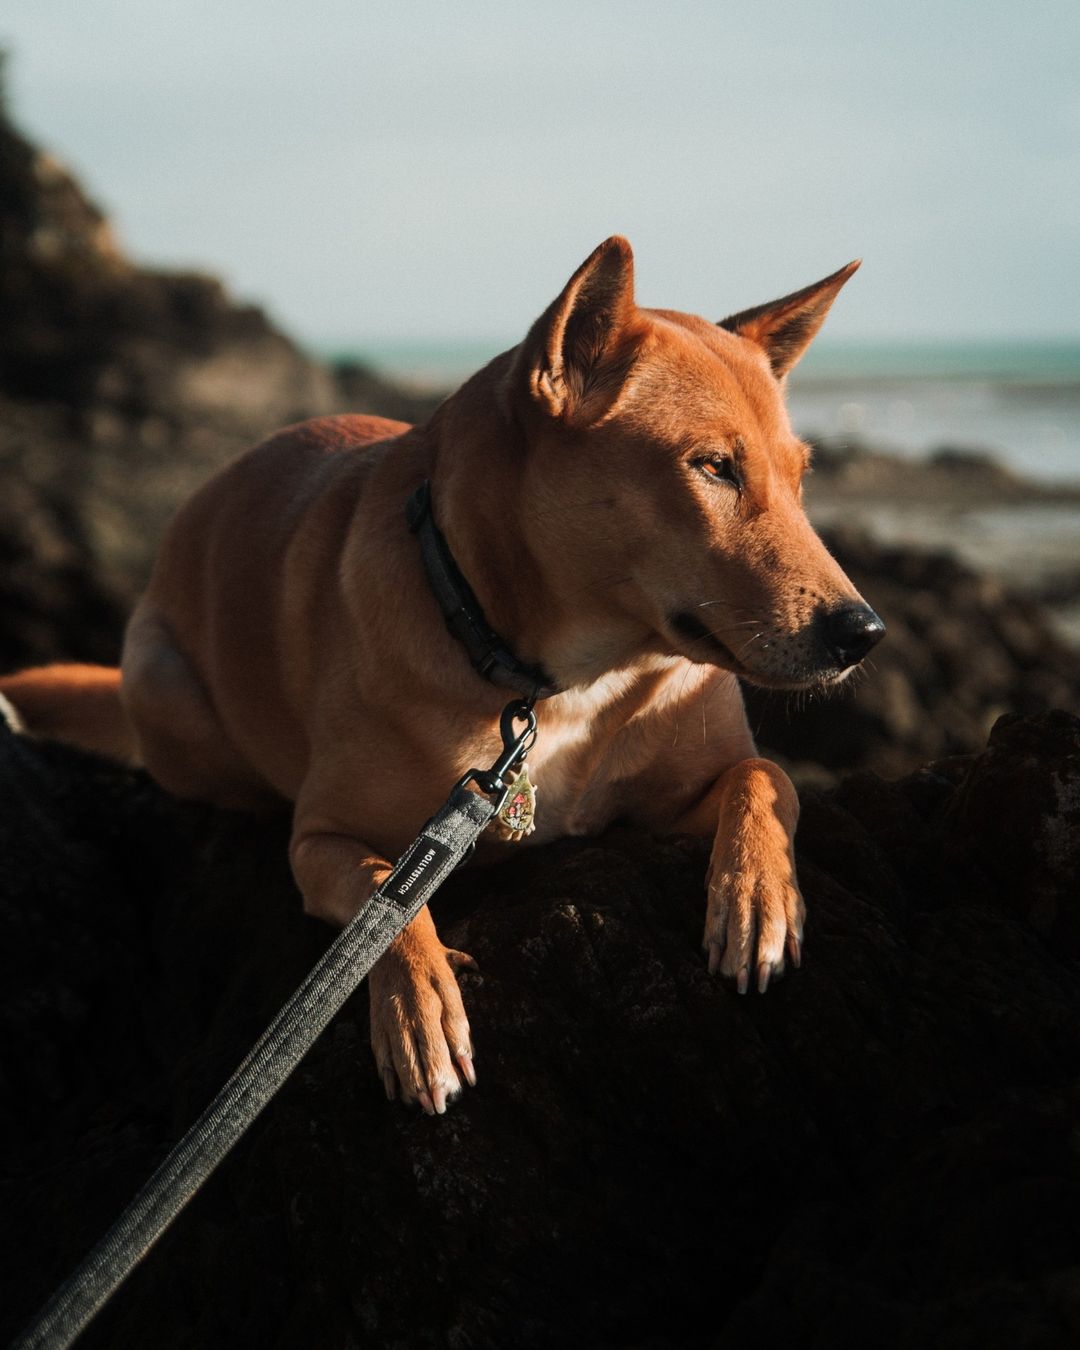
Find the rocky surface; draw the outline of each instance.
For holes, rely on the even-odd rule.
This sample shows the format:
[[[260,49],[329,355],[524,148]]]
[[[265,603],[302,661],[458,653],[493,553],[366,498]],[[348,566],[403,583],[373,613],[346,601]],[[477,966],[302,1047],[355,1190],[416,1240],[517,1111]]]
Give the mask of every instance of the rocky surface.
[[[896,783],[863,774],[805,800],[797,853],[810,916],[804,966],[759,998],[707,978],[699,949],[704,856],[698,849],[618,831],[525,854],[498,868],[458,874],[436,905],[445,939],[477,956],[482,975],[465,979],[480,1083],[439,1120],[386,1103],[369,1061],[364,994],[356,995],[253,1130],[85,1338],[87,1347],[565,1347],[911,1347],[1071,1347],[1080,1335],[1080,969],[1080,722],[1062,713],[999,722],[983,754],[942,761]],[[301,914],[285,863],[285,825],[172,804],[143,779],[72,752],[4,736],[0,744],[2,1106],[3,1330],[12,1331],[103,1230],[179,1131],[189,1123],[329,937]]]
[[[921,460],[886,452],[855,439],[821,439],[814,442],[814,473],[808,484],[808,497],[820,496],[835,503],[889,501],[895,506],[915,505],[921,509],[975,508],[985,506],[1080,503],[1080,485],[1038,484],[1017,475],[987,452],[945,445]]]

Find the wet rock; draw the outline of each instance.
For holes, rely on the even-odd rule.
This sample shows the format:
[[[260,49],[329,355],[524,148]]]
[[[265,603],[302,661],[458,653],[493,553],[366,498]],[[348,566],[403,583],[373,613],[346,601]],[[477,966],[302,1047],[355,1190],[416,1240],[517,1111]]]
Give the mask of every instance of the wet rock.
[[[946,759],[893,783],[865,773],[805,798],[797,852],[810,914],[805,963],[762,997],[741,997],[705,973],[700,950],[704,850],[621,830],[522,854],[499,867],[458,874],[435,904],[444,939],[475,954],[482,974],[464,981],[478,1052],[479,1085],[436,1121],[386,1103],[369,1061],[364,992],[352,999],[275,1102],[86,1338],[86,1346],[428,1346],[791,1347],[1074,1346],[1080,1323],[1080,1158],[1074,1145],[1080,1074],[1080,977],[1075,960],[1080,722],[1056,714],[1001,721],[983,753]],[[286,824],[173,804],[144,779],[64,749],[0,739],[2,879],[2,1204],[8,1255],[0,1269],[4,1330],[12,1330],[99,1234],[177,1132],[195,1116],[329,937],[301,913],[284,859]]]

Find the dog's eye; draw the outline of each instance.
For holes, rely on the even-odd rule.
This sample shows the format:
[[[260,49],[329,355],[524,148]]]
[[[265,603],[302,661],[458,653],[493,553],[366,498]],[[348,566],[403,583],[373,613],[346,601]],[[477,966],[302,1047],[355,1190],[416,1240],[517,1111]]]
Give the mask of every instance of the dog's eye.
[[[713,455],[704,457],[695,461],[696,466],[707,476],[715,480],[724,482],[741,491],[742,482],[732,458]]]

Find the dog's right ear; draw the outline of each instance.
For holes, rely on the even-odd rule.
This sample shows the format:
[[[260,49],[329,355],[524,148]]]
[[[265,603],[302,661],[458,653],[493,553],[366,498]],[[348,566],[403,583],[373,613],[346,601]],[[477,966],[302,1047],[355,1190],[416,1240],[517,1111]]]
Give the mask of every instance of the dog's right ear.
[[[622,386],[635,354],[633,255],[628,241],[613,235],[598,247],[575,273],[559,296],[532,327],[522,347],[518,370],[524,376],[531,398],[546,414],[570,424],[586,424],[606,411]]]

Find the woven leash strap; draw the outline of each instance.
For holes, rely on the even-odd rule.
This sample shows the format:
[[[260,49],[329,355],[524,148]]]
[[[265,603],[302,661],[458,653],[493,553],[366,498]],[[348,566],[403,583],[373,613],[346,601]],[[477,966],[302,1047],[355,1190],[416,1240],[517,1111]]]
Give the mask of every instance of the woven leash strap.
[[[152,1247],[276,1093],[330,1021],[390,944],[467,854],[498,808],[499,802],[459,785],[353,920],[332,943],[204,1113],[177,1144],[114,1225],[13,1344],[12,1350],[59,1350],[68,1347]]]

